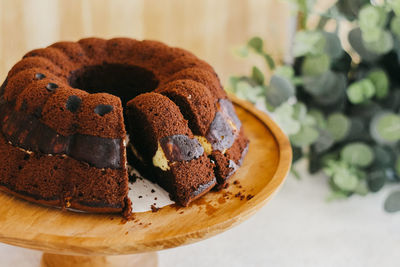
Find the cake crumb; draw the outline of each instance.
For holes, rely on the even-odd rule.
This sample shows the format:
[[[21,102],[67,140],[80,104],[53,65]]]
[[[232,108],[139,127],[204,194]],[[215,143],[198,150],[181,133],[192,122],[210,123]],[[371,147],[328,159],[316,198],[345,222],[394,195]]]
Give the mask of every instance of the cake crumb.
[[[236,180],[232,183],[235,185],[236,185],[241,183],[237,180]]]
[[[155,205],[151,205],[151,208],[152,212],[156,212],[161,208],[156,207]]]
[[[155,193],[156,192],[153,188],[151,191],[151,193]]]
[[[139,195],[141,196],[138,196],[138,198],[142,198],[144,196]]]
[[[249,200],[253,198],[255,196],[253,195],[249,195],[251,194],[247,195],[246,199]]]
[[[159,198],[155,197],[154,200],[157,200]]]

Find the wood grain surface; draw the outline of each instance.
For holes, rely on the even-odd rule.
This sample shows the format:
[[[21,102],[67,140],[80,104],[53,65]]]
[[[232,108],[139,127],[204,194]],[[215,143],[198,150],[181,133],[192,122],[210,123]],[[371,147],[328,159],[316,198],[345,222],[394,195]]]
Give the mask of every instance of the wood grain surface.
[[[174,46],[178,46],[189,50],[210,63],[225,82],[229,75],[247,73],[254,60],[238,60],[232,54],[232,48],[243,44],[252,36],[259,35],[266,39],[266,49],[278,59],[282,59],[284,54],[290,45],[288,27],[291,13],[287,3],[281,0],[132,0],[0,0],[0,80],[4,80],[8,71],[27,51],[37,48],[47,46],[57,41],[64,40],[76,41],[81,38],[92,36],[107,38],[117,37],[121,36],[142,39],[155,39]],[[265,64],[261,60],[260,67]]]
[[[194,242],[213,236],[239,223],[262,207],[278,189],[283,182],[289,170],[291,162],[291,147],[287,138],[279,128],[268,116],[254,108],[250,103],[233,98],[240,119],[250,140],[249,152],[242,166],[232,178],[229,187],[218,192],[212,192],[185,208],[178,207],[173,205],[162,208],[156,212],[150,212],[136,213],[133,221],[125,221],[117,215],[103,215],[69,212],[63,212],[59,210],[29,203],[4,193],[0,193],[0,242],[23,247],[41,250],[52,253],[61,254],[92,255],[110,255],[131,254],[143,252],[160,250]]]

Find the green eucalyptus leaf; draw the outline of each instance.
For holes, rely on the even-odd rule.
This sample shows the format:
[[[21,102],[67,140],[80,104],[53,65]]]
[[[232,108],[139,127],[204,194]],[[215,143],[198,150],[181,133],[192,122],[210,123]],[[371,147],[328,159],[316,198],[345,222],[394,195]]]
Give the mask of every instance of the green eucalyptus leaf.
[[[278,66],[275,70],[274,74],[278,75],[279,76],[283,77],[290,81],[294,78],[295,74],[295,72],[292,66],[288,65],[281,65],[283,66]]]
[[[302,125],[315,126],[316,126],[316,120],[313,118],[315,117],[313,117],[308,114],[306,114],[304,118],[301,121]]]
[[[313,99],[317,105],[322,106],[320,107],[325,108],[334,107],[330,110],[340,110],[346,100],[346,94],[345,89],[346,91],[347,81],[345,75],[342,73],[338,73],[332,72],[335,79],[330,82],[330,81],[325,85],[324,92],[318,95],[314,95]]]
[[[320,75],[312,76],[308,76],[304,77],[304,89],[309,93],[314,96],[321,96],[330,92],[338,92],[338,88],[337,86],[340,78],[338,77],[341,76],[332,71],[328,70],[328,71]]]
[[[349,192],[355,190],[359,182],[359,179],[355,170],[355,169],[350,166],[345,162],[339,161],[328,161],[327,165],[324,169],[325,173],[332,178],[333,185],[337,187],[338,189]]]
[[[300,122],[294,119],[293,116],[294,110],[293,106],[289,104],[286,102],[276,108],[275,112],[272,114],[274,119],[277,123],[287,135],[297,134],[300,130],[301,126]]]
[[[322,129],[326,129],[327,127],[327,122],[323,113],[320,111],[316,109],[311,109],[308,113],[309,115],[313,117],[317,124],[318,128]]]
[[[253,49],[258,53],[262,53],[263,51],[263,40],[259,37],[252,37],[248,42],[248,46]]]
[[[359,195],[364,196],[368,194],[369,190],[368,186],[366,182],[367,181],[362,180],[361,182],[360,180],[357,186],[354,190],[354,194],[355,193]]]
[[[400,140],[400,116],[396,114],[389,112],[385,112],[375,115],[371,121],[370,128],[371,136],[379,143],[385,143],[390,144]]]
[[[241,80],[237,82],[236,87],[235,93],[239,98],[246,99],[254,103],[258,101],[263,98],[264,87],[260,86],[252,86],[246,81]]]
[[[374,169],[369,171],[367,181],[369,190],[372,192],[376,192],[378,191],[384,186],[386,179],[385,171],[382,169]]]
[[[332,33],[328,32],[322,32],[323,35],[326,41],[325,42],[325,48],[324,50],[325,52],[329,57],[333,59],[337,59],[342,56],[343,52],[344,52],[342,46],[341,47],[341,42],[337,34]]]
[[[390,7],[394,12],[397,15],[395,16],[400,16],[400,1],[398,0],[387,0],[387,2]]]
[[[376,42],[381,38],[382,38],[384,31],[384,29],[380,28],[372,28],[374,29],[370,29],[367,31],[362,31],[362,40],[365,42],[363,43]]]
[[[266,89],[266,96],[267,102],[271,105],[276,107],[280,105],[291,97],[295,96],[295,87],[290,82],[290,81],[285,78],[278,75],[273,75],[271,78],[269,86]]]
[[[251,77],[256,83],[260,85],[264,84],[264,76],[262,72],[261,73],[260,69],[255,66],[254,65],[252,69],[252,73]]]
[[[364,42],[364,44],[367,50],[371,51],[379,55],[382,55],[387,53],[394,48],[394,41],[392,36],[390,32],[388,31],[384,31],[378,39],[374,41],[370,42]]]
[[[387,21],[387,14],[385,9],[379,6],[368,5],[364,5],[361,9],[358,16],[359,20],[359,24],[362,31],[367,31],[371,29],[378,28],[383,28],[385,25]]]
[[[370,165],[374,159],[374,155],[373,151],[369,146],[364,143],[360,142],[355,142],[347,145],[342,149],[340,155],[342,160],[350,164],[355,166],[366,167]]]
[[[390,30],[398,37],[396,38],[400,38],[400,16],[398,16],[394,17],[391,21],[390,26]]]
[[[374,166],[376,166],[382,168],[394,166],[395,160],[395,156],[392,150],[386,146],[382,146],[376,145],[373,147],[374,155]]]
[[[337,6],[340,12],[341,13],[349,20],[353,20],[357,18],[359,11],[363,5],[367,4],[371,2],[368,0],[338,0],[337,2]]]
[[[231,76],[228,81],[228,85],[226,89],[231,92],[235,93],[236,91],[237,84],[240,80],[240,78],[236,76]]]
[[[347,52],[343,51],[342,55],[338,58],[332,60],[331,67],[332,70],[336,72],[340,72],[347,73],[350,71],[351,67],[352,59],[350,55]]]
[[[331,133],[325,130],[321,129],[319,129],[319,136],[317,140],[312,145],[315,152],[315,153],[319,154],[326,151],[334,145],[335,141]]]
[[[271,70],[274,70],[275,68],[275,62],[270,54],[266,53],[263,53],[263,57],[265,60],[268,66]]]
[[[346,116],[341,113],[332,113],[327,119],[327,131],[331,134],[335,141],[339,141],[343,139],[347,136],[351,126],[351,122]]]
[[[299,132],[293,135],[290,135],[290,139],[293,144],[300,147],[308,146],[315,142],[318,138],[319,134],[318,130],[317,130],[311,126],[303,125],[302,125]]]
[[[354,104],[359,104],[364,102],[372,98],[375,94],[375,88],[373,83],[368,79],[364,79],[353,83],[348,87],[347,91],[347,95],[350,102]]]
[[[390,212],[390,213],[400,211],[400,191],[394,191],[396,192],[392,192],[385,201],[384,206],[385,211]]]
[[[389,79],[387,75],[383,70],[379,69],[380,70],[375,70],[369,73],[367,77],[373,84],[375,89],[375,94],[378,99],[381,99],[387,96],[389,89],[390,84],[389,83]]]
[[[354,50],[357,52],[362,59],[368,62],[371,62],[377,60],[380,56],[376,53],[367,49],[364,44],[362,37],[362,34],[360,28],[353,28],[349,33],[348,38],[349,42]]]
[[[323,53],[324,54],[314,55],[307,55],[302,63],[301,69],[302,75],[309,76],[319,75],[324,73],[329,70],[330,66],[330,58],[327,54]]]
[[[298,102],[293,105],[293,115],[294,119],[295,119],[301,122],[301,121],[305,119],[307,114],[307,108],[304,103],[300,102]]]
[[[296,33],[294,40],[293,49],[293,53],[295,57],[303,56],[309,54],[320,54],[324,52],[325,46],[326,41],[322,33],[318,31],[300,31]]]
[[[371,139],[369,135],[369,132],[370,131],[366,130],[366,124],[365,120],[359,117],[350,117],[351,124],[350,128],[346,137],[346,141],[368,141]]]
[[[395,171],[398,176],[400,176],[400,157],[397,157],[395,164],[394,168],[395,166]]]

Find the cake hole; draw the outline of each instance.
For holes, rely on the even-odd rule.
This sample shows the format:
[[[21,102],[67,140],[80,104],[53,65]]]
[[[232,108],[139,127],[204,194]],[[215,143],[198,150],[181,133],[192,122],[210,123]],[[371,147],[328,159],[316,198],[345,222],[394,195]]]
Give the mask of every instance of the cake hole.
[[[125,106],[127,102],[136,96],[143,93],[152,91],[158,86],[159,82],[153,73],[147,69],[132,65],[114,64],[104,64],[100,65],[95,65],[83,67],[72,72],[68,79],[70,87],[81,89],[86,91],[89,93],[107,93],[112,94],[121,98],[122,105]]]

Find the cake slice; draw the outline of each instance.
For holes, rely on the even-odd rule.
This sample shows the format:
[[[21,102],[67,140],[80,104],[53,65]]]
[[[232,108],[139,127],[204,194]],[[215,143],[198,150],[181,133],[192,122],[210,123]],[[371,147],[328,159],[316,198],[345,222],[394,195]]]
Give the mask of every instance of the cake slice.
[[[130,140],[134,153],[147,168],[152,170],[152,177],[146,177],[152,179],[170,193],[172,198],[180,204],[186,207],[190,202],[204,194],[214,187],[216,180],[213,170],[214,166],[207,156],[202,146],[194,136],[187,123],[176,104],[166,97],[157,93],[147,93],[138,96],[127,103],[127,117],[129,125],[131,140]]]

